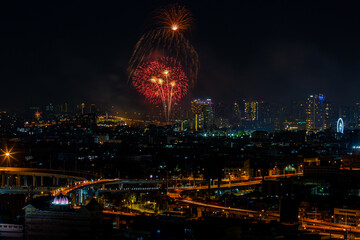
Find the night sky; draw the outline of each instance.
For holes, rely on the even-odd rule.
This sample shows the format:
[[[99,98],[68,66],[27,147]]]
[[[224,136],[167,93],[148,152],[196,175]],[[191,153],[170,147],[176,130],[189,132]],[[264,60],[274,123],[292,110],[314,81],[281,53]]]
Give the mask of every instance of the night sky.
[[[308,94],[319,92],[324,93],[328,100],[336,104],[350,104],[359,99],[360,81],[360,6],[354,1],[260,1],[190,1],[178,1],[187,7],[193,14],[196,21],[189,39],[198,51],[200,59],[200,70],[197,83],[186,98],[199,97],[210,97],[215,101],[224,101],[229,103],[236,99],[250,98],[282,103],[286,103],[292,100],[304,101]],[[112,105],[122,109],[143,109],[144,100],[127,81],[126,68],[135,44],[150,22],[149,18],[153,9],[175,1],[142,1],[5,1],[1,2],[0,13],[0,25],[1,29],[0,42],[1,53],[0,74],[2,80],[0,100],[0,108],[10,110],[32,105],[67,103],[74,104],[81,102]]]

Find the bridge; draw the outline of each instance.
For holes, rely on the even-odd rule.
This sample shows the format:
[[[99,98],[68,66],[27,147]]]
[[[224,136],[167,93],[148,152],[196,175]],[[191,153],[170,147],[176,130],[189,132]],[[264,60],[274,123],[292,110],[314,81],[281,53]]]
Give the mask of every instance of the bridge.
[[[99,190],[105,191],[107,185],[118,185],[118,190],[159,190],[160,186],[164,186],[172,182],[174,185],[169,187],[169,186],[165,187],[168,189],[178,189],[176,188],[185,189],[192,189],[197,182],[203,182],[206,180],[202,178],[194,178],[172,179],[153,180],[145,179],[121,179],[115,178],[117,179],[107,179],[87,180],[75,182],[65,187],[61,187],[52,191],[51,190],[51,195],[55,196],[61,193],[66,195],[71,192],[82,188],[89,187],[97,185],[102,186]],[[189,182],[189,183],[193,182],[193,186],[176,187],[177,182]],[[133,185],[153,185],[158,187],[125,187],[124,184]]]
[[[314,231],[324,233],[329,235],[335,238],[342,239],[359,239],[360,235],[360,227],[334,223],[321,220],[312,219],[306,218],[298,219],[300,223],[301,221],[301,225],[304,231]]]
[[[261,211],[255,211],[247,209],[241,209],[237,208],[229,207],[197,201],[192,200],[192,199],[184,194],[188,191],[201,190],[209,189],[209,186],[201,186],[185,189],[176,189],[173,191],[168,193],[168,196],[178,201],[183,202],[187,204],[194,205],[201,207],[205,209],[212,209],[224,212],[233,214],[240,215],[250,218],[273,220],[276,220],[280,218],[280,215],[276,213]],[[293,177],[302,176],[304,173],[294,173],[292,174],[285,174],[269,176],[257,177],[253,178],[253,180],[241,182],[221,184],[220,186],[212,185],[211,184],[210,189],[215,189],[219,188],[221,189],[225,188],[242,187],[246,187],[258,185],[262,184],[262,180],[265,179],[269,180],[289,177]]]
[[[167,188],[170,190],[167,194],[175,200],[186,204],[195,206],[202,211],[207,210],[216,211],[247,218],[266,221],[275,220],[279,220],[280,216],[279,213],[261,210],[260,211],[222,206],[220,205],[193,200],[191,198],[181,194],[187,191],[207,190],[210,186],[206,184],[205,186],[196,186],[177,187],[171,186]],[[107,185],[117,185],[125,190],[133,190],[146,191],[150,189],[149,187],[140,187],[144,184],[155,185],[152,189],[157,190],[159,189],[158,185],[167,183],[175,179],[152,180],[140,179],[97,179],[99,180],[80,181],[66,187],[56,189],[51,193],[56,196],[61,191],[65,194],[84,188],[98,185],[102,187],[98,190],[105,190]],[[338,236],[345,239],[350,236],[360,236],[360,228],[346,225],[339,224],[318,220],[304,218],[299,220],[303,229],[306,231],[313,231],[320,232],[334,236]],[[221,189],[237,187],[243,187],[254,186],[262,184],[263,178],[267,180],[301,176],[303,173],[297,173],[295,174],[286,174],[272,176],[256,177],[249,181],[236,182],[232,183],[228,180],[228,182],[220,185],[211,185],[210,189],[214,189],[221,188]],[[132,217],[139,213],[117,211],[105,209],[103,212],[107,214]],[[125,187],[126,184],[133,185],[140,185],[129,189]],[[199,183],[206,181],[203,179],[196,179]],[[195,180],[193,179],[182,179],[184,181]],[[181,182],[181,179],[176,180]]]
[[[86,173],[74,171],[69,171],[49,169],[37,168],[29,168],[7,167],[0,167],[1,181],[1,188],[14,186],[18,187],[25,186],[30,186],[34,187],[43,186],[58,186],[64,184],[70,184],[74,181],[85,180],[91,176],[93,176],[93,174]]]

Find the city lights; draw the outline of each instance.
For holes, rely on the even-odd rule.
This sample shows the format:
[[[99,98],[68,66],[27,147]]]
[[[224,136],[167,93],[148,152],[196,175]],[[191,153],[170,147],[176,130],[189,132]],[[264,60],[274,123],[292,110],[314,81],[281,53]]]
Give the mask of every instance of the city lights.
[[[152,1],[97,1],[95,5],[73,1],[70,6],[62,1],[26,4],[9,1],[2,5],[3,14],[1,42],[2,50],[2,92],[0,112],[0,238],[11,239],[242,239],[360,239],[360,128],[359,67],[360,51],[356,43],[360,42],[358,4],[355,0],[349,4],[308,1],[283,1],[279,4],[247,1]]]
[[[11,165],[11,160],[15,160],[14,155],[13,157],[14,153],[12,150],[13,148],[8,149],[6,146],[5,149],[1,149],[3,158],[7,163],[7,166],[10,167]]]

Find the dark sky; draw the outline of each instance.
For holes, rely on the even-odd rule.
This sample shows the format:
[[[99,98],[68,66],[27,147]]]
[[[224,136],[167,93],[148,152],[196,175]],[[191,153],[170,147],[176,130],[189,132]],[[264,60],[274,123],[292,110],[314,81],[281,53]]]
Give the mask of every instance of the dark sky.
[[[231,102],[235,99],[247,98],[262,99],[274,102],[286,103],[292,100],[304,100],[309,93],[322,92],[333,104],[349,104],[359,99],[360,81],[360,6],[354,1],[249,1],[216,1],[212,0],[202,1],[178,1],[189,8],[195,18],[195,23],[190,40],[198,51],[201,65],[197,83],[188,97],[210,97],[217,101]],[[127,82],[126,68],[134,46],[149,22],[151,11],[172,1],[118,1],[2,1],[0,7],[0,76],[2,80],[0,100],[0,107],[7,109],[39,104],[68,102],[73,104],[84,101],[90,103],[111,104],[123,109],[142,109],[144,100]]]

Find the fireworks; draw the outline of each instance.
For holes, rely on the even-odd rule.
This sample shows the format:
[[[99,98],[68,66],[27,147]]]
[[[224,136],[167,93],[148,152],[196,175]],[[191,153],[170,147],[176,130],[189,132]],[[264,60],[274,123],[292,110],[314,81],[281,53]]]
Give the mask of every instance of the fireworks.
[[[199,65],[199,59],[198,54],[185,35],[190,29],[193,22],[193,19],[190,12],[184,7],[177,4],[175,4],[156,10],[154,15],[154,24],[151,30],[142,35],[136,45],[132,56],[129,63],[129,78],[131,78],[135,70],[145,62],[155,60],[159,57],[169,56],[176,59],[180,63],[192,86],[193,85],[197,77]]]
[[[193,21],[193,19],[191,13],[184,7],[176,4],[174,5],[169,5],[163,8],[160,8],[155,11],[155,15],[154,19],[156,20],[157,27],[160,29],[164,29],[168,31],[169,34],[174,35],[178,34],[180,32],[185,32],[185,31],[190,29],[192,25]]]
[[[187,92],[189,86],[187,77],[181,67],[180,63],[173,58],[168,57],[164,57],[153,61],[148,61],[139,66],[134,72],[132,78],[132,84],[140,93],[144,95],[149,102],[153,104],[157,104],[162,103],[166,120],[167,122],[170,118],[171,108],[173,104],[178,102]]]

